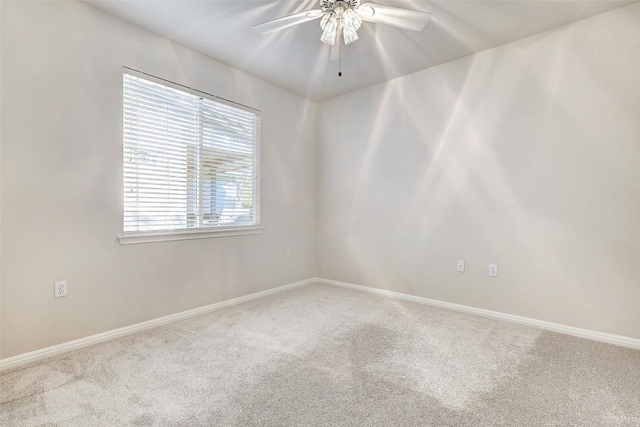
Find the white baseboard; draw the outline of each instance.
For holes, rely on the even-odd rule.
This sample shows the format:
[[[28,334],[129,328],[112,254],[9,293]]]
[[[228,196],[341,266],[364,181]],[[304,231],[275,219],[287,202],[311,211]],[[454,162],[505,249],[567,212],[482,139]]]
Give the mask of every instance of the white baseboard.
[[[264,297],[315,282],[315,277],[275,288],[216,303],[147,321],[101,333],[45,348],[0,360],[0,372],[22,366],[37,361],[86,347],[117,338],[155,328],[170,323],[182,320],[199,315]]]
[[[365,292],[390,298],[422,304],[457,311],[489,318],[532,327],[573,336],[629,348],[640,350],[640,339],[611,334],[585,329],[509,314],[478,308],[421,297],[375,288],[358,285],[322,278],[316,278],[317,282]]]
[[[519,316],[437,300],[332,280],[316,277],[267,290],[220,302],[170,315],[98,334],[0,360],[0,372],[65,353],[117,338],[158,327],[163,325],[268,296],[301,286],[313,283],[321,283],[355,290],[396,299],[447,309],[523,325],[592,340],[640,350],[640,339],[632,338],[600,332]]]

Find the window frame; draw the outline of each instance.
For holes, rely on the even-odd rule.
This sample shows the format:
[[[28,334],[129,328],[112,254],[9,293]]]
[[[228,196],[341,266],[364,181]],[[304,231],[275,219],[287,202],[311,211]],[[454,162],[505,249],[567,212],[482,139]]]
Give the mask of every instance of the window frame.
[[[122,207],[121,211],[122,227],[118,239],[121,244],[130,244],[208,238],[261,234],[265,229],[261,226],[260,211],[260,194],[261,176],[260,169],[261,157],[260,153],[261,137],[261,114],[259,110],[183,85],[124,66],[122,70],[121,103],[121,119],[122,157],[121,161],[122,169]],[[125,160],[125,148],[124,125],[125,116],[124,101],[124,78],[125,74],[158,84],[218,103],[248,111],[256,115],[257,123],[257,139],[255,143],[255,151],[253,160],[255,180],[255,187],[252,192],[255,224],[250,225],[222,226],[203,227],[145,231],[124,231],[125,206],[124,202],[125,194],[124,176]]]

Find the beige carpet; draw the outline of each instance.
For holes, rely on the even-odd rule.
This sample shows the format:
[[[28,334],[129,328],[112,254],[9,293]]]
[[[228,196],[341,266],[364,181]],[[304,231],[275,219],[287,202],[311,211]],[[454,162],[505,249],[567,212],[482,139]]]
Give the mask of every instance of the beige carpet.
[[[501,322],[324,285],[315,284],[91,347],[0,375],[0,426],[375,426],[640,426],[640,352]]]

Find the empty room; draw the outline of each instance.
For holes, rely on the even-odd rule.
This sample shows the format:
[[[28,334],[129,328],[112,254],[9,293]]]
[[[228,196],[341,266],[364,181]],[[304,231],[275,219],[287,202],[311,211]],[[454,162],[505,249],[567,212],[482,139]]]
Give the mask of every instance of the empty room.
[[[0,426],[589,426],[640,426],[640,1],[492,0],[305,0],[291,1],[237,0],[0,0]]]

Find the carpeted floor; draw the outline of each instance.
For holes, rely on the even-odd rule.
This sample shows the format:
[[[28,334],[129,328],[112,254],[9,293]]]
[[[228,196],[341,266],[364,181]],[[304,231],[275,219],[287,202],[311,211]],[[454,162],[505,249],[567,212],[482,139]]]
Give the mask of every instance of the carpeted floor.
[[[0,375],[0,426],[20,426],[452,426],[640,426],[640,351],[632,350],[416,304],[402,302],[317,283],[85,349]]]

